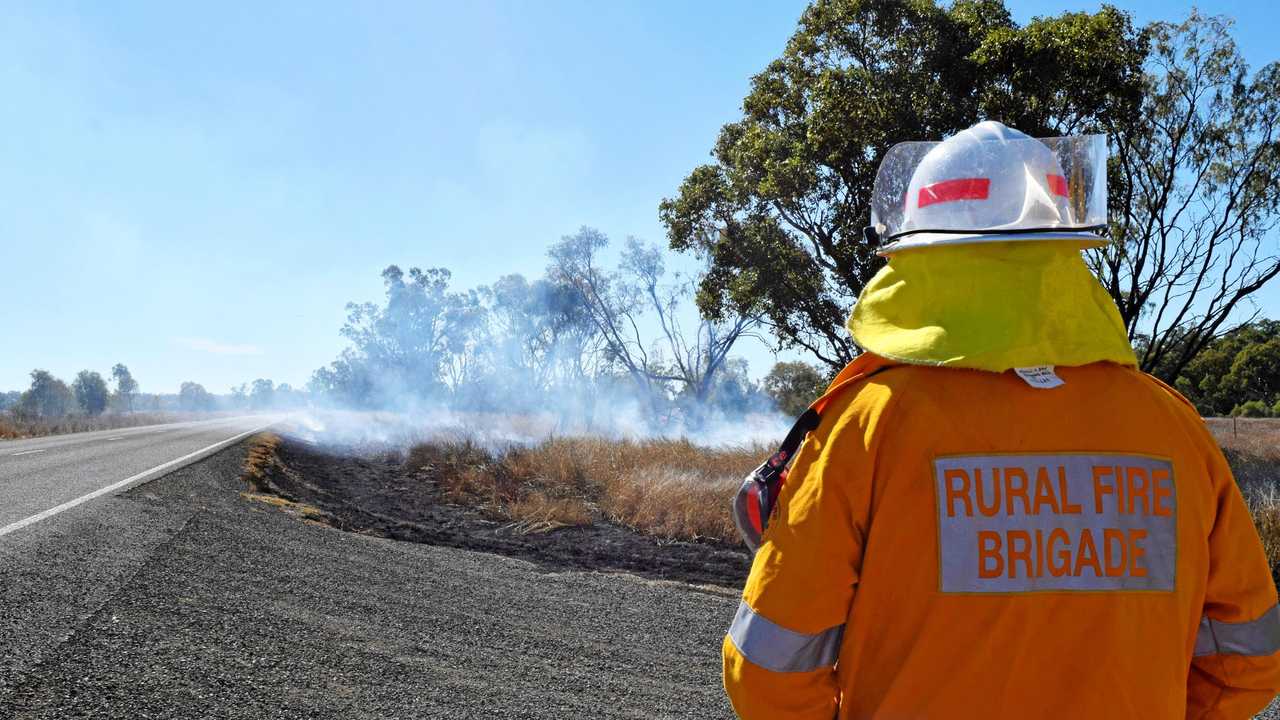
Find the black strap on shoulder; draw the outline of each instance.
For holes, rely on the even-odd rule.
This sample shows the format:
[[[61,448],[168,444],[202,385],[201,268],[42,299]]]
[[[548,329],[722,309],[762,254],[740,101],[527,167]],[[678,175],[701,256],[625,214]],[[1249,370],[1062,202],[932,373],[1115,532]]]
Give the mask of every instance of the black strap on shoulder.
[[[811,406],[798,417],[778,449],[770,458],[767,465],[776,469],[780,468],[790,461],[807,435],[819,426],[821,419],[821,414]],[[876,369],[865,376],[865,380],[898,366],[887,366]]]
[[[812,408],[808,408],[797,420],[777,450],[769,461],[769,465],[776,468],[781,468],[791,459],[809,432],[817,428],[821,419],[820,414]]]

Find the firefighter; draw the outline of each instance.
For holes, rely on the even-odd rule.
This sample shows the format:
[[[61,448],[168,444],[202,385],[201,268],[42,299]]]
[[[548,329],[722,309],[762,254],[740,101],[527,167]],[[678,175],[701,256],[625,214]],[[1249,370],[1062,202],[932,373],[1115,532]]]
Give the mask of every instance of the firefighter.
[[[723,649],[724,684],[736,713],[749,720],[888,718],[1249,718],[1280,692],[1280,610],[1264,550],[1225,459],[1194,408],[1174,390],[1139,370],[1117,309],[1086,266],[1080,250],[1105,243],[1106,145],[1101,136],[1035,139],[995,122],[983,122],[941,142],[900,144],[887,153],[874,186],[873,221],[888,263],[863,290],[848,323],[854,339],[864,350],[813,407],[821,416],[795,456],[768,523]]]

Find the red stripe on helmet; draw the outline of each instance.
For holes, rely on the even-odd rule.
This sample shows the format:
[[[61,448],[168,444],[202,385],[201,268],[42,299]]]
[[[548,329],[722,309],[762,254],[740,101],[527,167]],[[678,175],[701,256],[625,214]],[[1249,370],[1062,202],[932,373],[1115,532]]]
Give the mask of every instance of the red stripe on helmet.
[[[1069,197],[1068,183],[1065,177],[1061,175],[1049,174],[1047,176],[1048,186],[1051,193],[1063,197]]]
[[[963,200],[985,200],[989,197],[990,178],[960,178],[931,184],[920,188],[918,196],[918,207],[923,208],[932,204]]]

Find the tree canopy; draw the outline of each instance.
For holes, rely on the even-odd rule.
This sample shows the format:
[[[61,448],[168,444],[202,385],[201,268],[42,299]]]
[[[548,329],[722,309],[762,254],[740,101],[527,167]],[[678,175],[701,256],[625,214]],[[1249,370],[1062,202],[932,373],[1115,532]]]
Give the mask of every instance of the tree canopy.
[[[1068,13],[1018,26],[1000,1],[962,0],[944,8],[929,0],[818,0],[807,8],[781,57],[752,79],[741,120],[724,125],[713,149],[714,162],[695,168],[659,210],[673,249],[698,253],[710,262],[697,294],[700,309],[709,317],[762,314],[782,347],[801,348],[833,369],[842,366],[859,352],[843,327],[849,308],[881,262],[861,231],[868,224],[871,189],[880,158],[897,141],[941,139],[982,119],[996,119],[1034,135],[1090,132],[1133,117],[1139,102],[1146,40],[1125,14],[1108,6],[1096,13]]]
[[[215,398],[200,384],[193,381],[186,381],[181,384],[178,396],[179,407],[185,411],[195,412],[212,410],[215,405]]]
[[[1247,403],[1253,408],[1273,408],[1280,400],[1280,321],[1264,320],[1245,325],[1210,343],[1188,363],[1176,381],[1177,388],[1205,415],[1239,414]]]
[[[92,416],[101,414],[106,408],[110,395],[106,382],[100,374],[95,371],[85,370],[79,372],[73,383],[72,387],[77,403],[86,414]]]
[[[779,410],[789,416],[800,416],[810,404],[821,395],[826,386],[828,378],[818,368],[802,361],[777,362],[763,380],[765,391],[775,402]]]
[[[1274,229],[1280,216],[1280,64],[1271,63],[1252,76],[1230,37],[1228,20],[1192,15],[1184,22],[1135,27],[1127,14],[1112,7],[1039,18],[1018,26],[1000,0],[961,0],[944,7],[931,0],[817,0],[807,8],[782,55],[752,79],[741,119],[723,126],[712,151],[713,161],[695,168],[659,210],[672,248],[698,254],[710,262],[699,288],[698,305],[707,317],[760,312],[781,347],[801,349],[834,370],[860,352],[842,325],[859,292],[882,262],[862,230],[870,221],[869,201],[877,167],[887,149],[901,141],[938,140],[984,119],[998,120],[1034,136],[1106,133],[1112,154],[1108,175],[1113,244],[1087,257],[1118,306],[1144,368],[1172,381],[1197,352],[1239,323],[1248,297],[1280,272]]]
[[[29,389],[22,394],[18,407],[19,413],[26,418],[47,418],[60,417],[68,413],[74,403],[74,397],[72,391],[64,382],[45,370],[37,369],[29,373],[32,380]]]
[[[133,411],[133,400],[138,390],[138,384],[127,367],[122,363],[118,363],[111,368],[111,374],[116,384],[115,394],[120,407],[128,411]]]
[[[1216,338],[1248,319],[1248,298],[1280,272],[1276,230],[1280,209],[1280,65],[1273,61],[1252,76],[1229,34],[1230,21],[1219,17],[1204,17],[1194,13],[1183,23],[1158,22],[1146,28],[1152,47],[1146,63],[1138,118],[1133,122],[1107,122],[1112,150],[1110,183],[1113,244],[1088,254],[1094,270],[1116,302],[1145,369],[1171,380]]]

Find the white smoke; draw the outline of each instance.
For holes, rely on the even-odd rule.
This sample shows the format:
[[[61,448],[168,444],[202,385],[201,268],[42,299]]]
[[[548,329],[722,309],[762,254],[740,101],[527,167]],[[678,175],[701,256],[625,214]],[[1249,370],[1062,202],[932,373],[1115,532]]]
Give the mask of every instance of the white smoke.
[[[527,414],[508,414],[489,412],[460,412],[441,407],[429,410],[401,411],[366,411],[314,408],[292,414],[283,425],[286,434],[302,441],[336,450],[405,450],[417,443],[429,441],[468,441],[490,449],[533,444],[555,437],[592,436],[617,440],[640,441],[658,439],[685,440],[702,447],[721,448],[777,444],[790,427],[790,420],[778,413],[748,413],[733,417],[721,415],[703,420],[695,430],[677,421],[665,426],[649,423],[637,403],[612,407],[608,424],[589,425],[571,421],[550,412]]]

